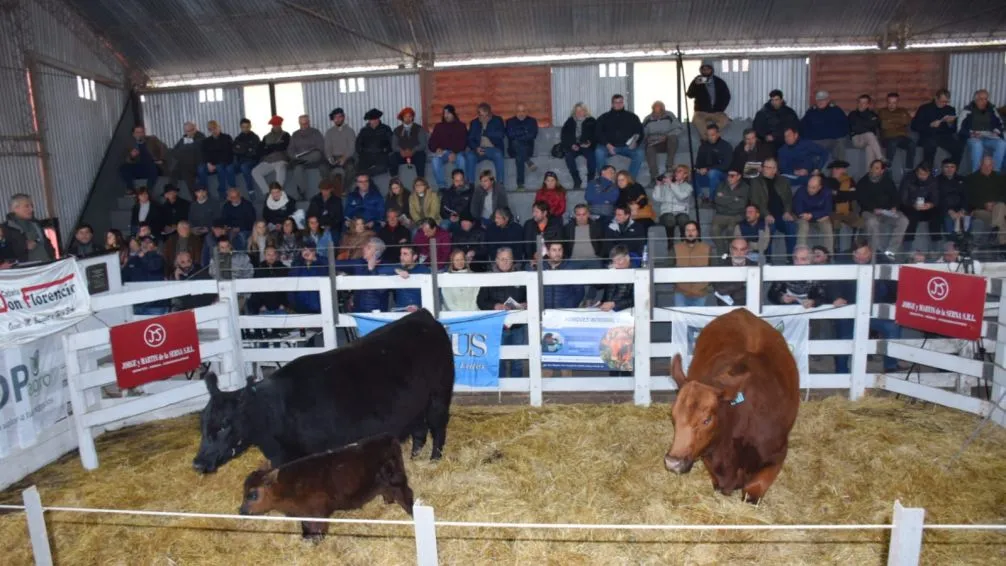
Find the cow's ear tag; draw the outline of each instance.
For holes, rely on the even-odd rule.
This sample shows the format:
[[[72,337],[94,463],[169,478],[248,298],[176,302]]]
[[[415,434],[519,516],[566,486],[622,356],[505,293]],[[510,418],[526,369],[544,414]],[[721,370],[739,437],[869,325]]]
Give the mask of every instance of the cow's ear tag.
[[[745,396],[744,398],[743,392],[739,391],[734,399],[730,403],[731,406],[735,406],[745,401]]]

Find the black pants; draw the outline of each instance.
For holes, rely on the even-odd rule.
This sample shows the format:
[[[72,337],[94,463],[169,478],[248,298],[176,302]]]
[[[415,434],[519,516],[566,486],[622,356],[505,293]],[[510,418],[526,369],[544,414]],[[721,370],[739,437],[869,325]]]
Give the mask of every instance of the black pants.
[[[903,207],[902,211],[908,219],[909,223],[905,235],[904,242],[907,244],[914,241],[919,221],[925,221],[928,223],[931,241],[940,241],[942,238],[942,226],[941,217],[937,208],[933,208],[923,211],[919,211],[912,207]]]
[[[934,161],[937,149],[941,148],[947,151],[954,162],[959,164],[963,151],[963,143],[952,133],[941,132],[935,134],[929,135],[920,141],[923,151],[923,160],[935,168],[938,165]]]

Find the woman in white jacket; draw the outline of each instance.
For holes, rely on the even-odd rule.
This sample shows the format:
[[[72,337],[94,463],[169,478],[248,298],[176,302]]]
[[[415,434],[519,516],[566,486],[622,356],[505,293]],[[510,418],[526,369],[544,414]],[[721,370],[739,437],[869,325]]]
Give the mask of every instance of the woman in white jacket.
[[[457,287],[442,288],[441,292],[443,300],[443,309],[449,311],[471,312],[480,310],[477,304],[477,297],[480,288],[475,286]],[[468,266],[465,252],[459,249],[454,249],[450,256],[450,263],[447,273],[472,273]]]
[[[658,205],[659,222],[666,228],[668,239],[673,236],[674,228],[677,227],[680,235],[683,239],[685,224],[693,220],[694,190],[689,182],[690,170],[687,165],[678,165],[674,170],[672,180],[666,175],[659,177],[653,193],[653,199]]]

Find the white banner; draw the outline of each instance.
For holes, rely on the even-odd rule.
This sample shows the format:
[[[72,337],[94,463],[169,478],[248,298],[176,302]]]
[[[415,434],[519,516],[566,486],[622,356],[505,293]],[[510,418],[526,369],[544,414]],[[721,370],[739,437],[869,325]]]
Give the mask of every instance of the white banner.
[[[794,357],[801,376],[809,375],[809,317],[802,314],[793,315],[773,315],[764,317],[765,321],[782,333]],[[713,317],[680,312],[675,310],[671,310],[672,328],[672,337],[671,342],[674,346],[676,351],[682,353],[684,369],[687,372],[695,346],[695,342],[702,328],[713,320]],[[794,312],[802,313],[805,309],[796,305]]]
[[[90,298],[83,273],[73,257],[53,263],[35,267],[0,270],[0,349],[27,344],[40,338],[54,334],[90,316]]]
[[[634,317],[631,309],[616,312],[593,309],[571,309],[555,310],[549,309],[544,311],[542,318],[542,366],[547,369],[563,369],[633,371],[634,353]]]
[[[0,351],[0,458],[6,457],[11,451],[32,446],[47,428],[67,417],[68,392],[65,359],[60,335],[53,335],[26,345],[7,347]]]

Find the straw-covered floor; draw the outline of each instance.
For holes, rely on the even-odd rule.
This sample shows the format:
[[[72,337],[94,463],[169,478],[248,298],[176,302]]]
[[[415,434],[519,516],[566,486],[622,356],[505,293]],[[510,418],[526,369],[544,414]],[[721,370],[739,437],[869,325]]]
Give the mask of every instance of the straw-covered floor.
[[[767,523],[890,523],[893,500],[926,508],[928,522],[1006,523],[1006,431],[989,425],[948,472],[943,469],[978,422],[977,417],[928,405],[873,398],[857,403],[833,398],[803,404],[791,442],[790,456],[779,479],[758,508],[715,493],[700,463],[685,477],[666,473],[661,462],[672,431],[667,404],[645,409],[627,405],[554,406],[546,409],[457,407],[453,413],[444,461],[436,465],[424,460],[407,463],[416,496],[432,504],[439,519],[471,521],[688,524]],[[298,524],[86,515],[52,513],[46,517],[57,563],[89,565],[260,565],[277,564],[414,565],[414,540],[408,527],[333,524],[329,538],[317,546],[301,541]],[[437,534],[442,565],[711,564],[820,564],[877,565],[886,563],[887,531],[803,532],[595,532],[440,528]],[[197,419],[191,416],[103,435],[98,444],[101,469],[85,473],[74,453],[28,478],[17,488],[38,484],[44,504],[55,505],[226,513],[238,511],[243,477],[260,463],[260,454],[254,450],[210,476],[200,477],[190,467],[198,442]],[[925,533],[924,564],[1001,564],[1006,562],[1006,533]],[[6,565],[30,564],[30,549],[22,514],[0,515],[0,555]],[[379,498],[361,510],[341,517],[407,519],[399,507],[382,503]],[[0,494],[4,502],[20,501],[18,488]]]

